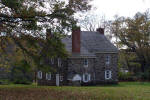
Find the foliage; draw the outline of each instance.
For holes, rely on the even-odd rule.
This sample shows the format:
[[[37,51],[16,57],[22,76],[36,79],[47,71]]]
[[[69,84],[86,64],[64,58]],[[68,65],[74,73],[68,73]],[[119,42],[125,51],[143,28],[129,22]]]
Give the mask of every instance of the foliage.
[[[44,62],[47,58],[51,58],[52,57],[56,58],[59,57],[63,57],[63,58],[67,56],[64,46],[61,42],[61,39],[67,32],[72,30],[72,28],[76,26],[76,24],[77,20],[75,20],[74,15],[76,12],[85,11],[89,10],[91,7],[88,3],[92,0],[70,0],[66,1],[60,0],[44,0],[46,1],[40,0],[1,0],[0,5],[0,30],[1,36],[11,38],[24,55],[26,59],[30,59],[30,61],[34,62],[35,66],[39,67],[35,69],[34,67],[35,71],[39,68],[43,68],[43,66],[47,66],[47,64],[45,63],[39,63],[42,61]],[[3,49],[4,45],[3,42],[0,42],[0,49]],[[47,29],[51,29],[51,32],[48,32],[49,35],[44,31]],[[5,41],[7,44],[7,39],[1,38],[1,40]],[[50,36],[48,40],[47,36]]]
[[[134,52],[128,52],[125,50],[120,50],[119,54],[119,58],[118,63],[119,70],[123,70],[122,69],[130,71],[131,73],[135,73],[140,72],[141,65],[140,64],[138,61],[138,58]]]
[[[133,75],[129,72],[119,72],[118,75],[119,80],[122,81],[133,81]]]
[[[0,79],[0,84],[5,85],[10,84],[12,82],[8,79]]]
[[[32,78],[33,75],[31,67],[26,61],[22,60],[20,63],[14,64],[16,65],[12,68],[11,72],[11,76],[9,77],[11,77],[11,81],[16,84],[31,84],[33,81],[33,76]]]
[[[150,37],[149,39],[150,35],[150,15],[148,11],[144,12],[146,13],[137,13],[133,18],[117,17],[116,17],[115,21],[112,22],[112,30],[116,38],[118,38],[118,39],[117,43],[121,46],[127,49],[128,52],[134,52],[137,58],[137,60],[140,64],[141,68],[141,72],[143,72],[144,74],[145,71],[150,69],[149,67],[150,65],[149,60],[150,62]],[[135,63],[131,64],[134,65],[134,64]]]

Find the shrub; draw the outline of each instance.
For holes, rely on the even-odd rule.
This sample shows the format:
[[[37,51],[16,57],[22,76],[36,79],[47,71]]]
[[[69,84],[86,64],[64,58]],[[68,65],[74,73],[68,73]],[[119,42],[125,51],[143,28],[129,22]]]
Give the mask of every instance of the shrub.
[[[22,60],[21,62],[16,64],[12,69],[11,74],[11,81],[16,84],[31,84],[33,79],[32,71],[30,65],[26,62],[28,61]]]
[[[131,73],[129,72],[119,72],[118,77],[119,75],[119,80],[124,81],[129,81],[134,80],[131,78],[133,78]]]
[[[137,76],[139,80],[144,80],[142,81],[146,80],[144,81],[149,80],[150,80],[150,71],[149,70],[143,73],[142,72],[138,73],[137,73],[136,77]]]
[[[0,79],[0,84],[2,85],[6,85],[11,83],[9,79]]]

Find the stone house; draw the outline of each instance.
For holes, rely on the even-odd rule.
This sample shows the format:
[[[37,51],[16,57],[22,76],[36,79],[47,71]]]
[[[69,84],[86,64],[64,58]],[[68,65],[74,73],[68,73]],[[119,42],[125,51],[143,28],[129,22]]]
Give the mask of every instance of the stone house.
[[[37,74],[38,78],[38,84],[41,85],[58,85],[56,86],[63,85],[95,85],[109,83],[117,83],[118,81],[118,75],[117,77],[118,72],[117,65],[118,53],[118,49],[105,37],[103,28],[99,28],[96,32],[84,31],[80,31],[80,27],[72,31],[72,36],[70,37],[65,37],[62,41],[65,45],[66,49],[70,55],[67,59],[59,59],[61,58],[55,59],[51,59],[50,61],[52,66],[56,68],[58,72],[52,73],[45,73],[39,70]]]

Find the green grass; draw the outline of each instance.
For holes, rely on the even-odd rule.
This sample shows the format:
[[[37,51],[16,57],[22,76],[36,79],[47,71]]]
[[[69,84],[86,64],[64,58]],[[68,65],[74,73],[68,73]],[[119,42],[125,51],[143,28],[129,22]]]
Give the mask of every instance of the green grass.
[[[31,85],[0,85],[0,100],[150,100],[150,83],[146,82],[122,82],[117,85],[101,86],[94,86],[78,87],[64,86],[60,87],[52,86],[36,86],[35,84]]]

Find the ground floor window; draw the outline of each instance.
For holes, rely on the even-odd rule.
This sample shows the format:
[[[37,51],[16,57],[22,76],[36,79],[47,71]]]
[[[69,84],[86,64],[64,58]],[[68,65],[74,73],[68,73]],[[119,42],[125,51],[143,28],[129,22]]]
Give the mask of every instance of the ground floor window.
[[[46,73],[46,80],[51,80],[51,73]]]
[[[86,73],[84,74],[83,75],[83,82],[89,82],[91,79],[91,75],[87,73]]]
[[[105,79],[111,79],[112,77],[112,71],[108,70],[106,70],[105,73]]]
[[[60,81],[63,81],[63,76],[60,76]]]
[[[42,79],[42,71],[38,71],[37,75],[39,79]]]

